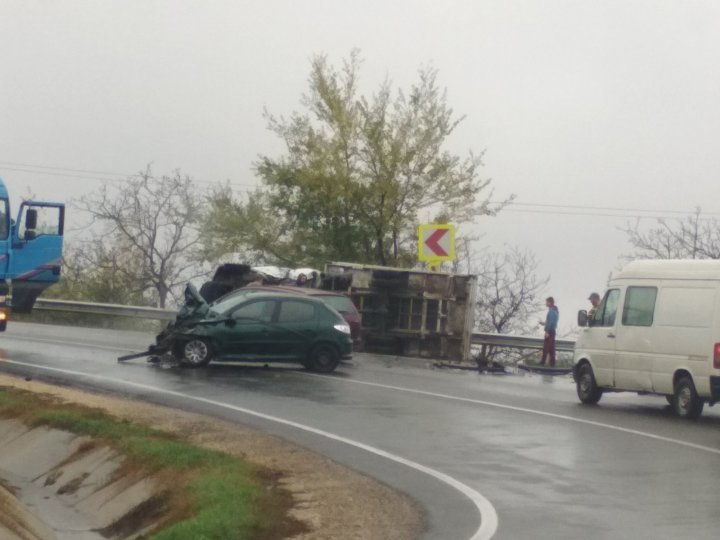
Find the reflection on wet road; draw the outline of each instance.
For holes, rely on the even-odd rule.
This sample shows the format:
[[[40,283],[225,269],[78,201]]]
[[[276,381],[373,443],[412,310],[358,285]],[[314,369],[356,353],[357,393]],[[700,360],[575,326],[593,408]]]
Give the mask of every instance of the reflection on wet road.
[[[619,394],[605,396],[598,407],[580,406],[569,377],[511,376],[485,376],[474,373],[432,370],[387,358],[359,355],[332,375],[313,375],[291,365],[254,366],[212,364],[205,370],[189,370],[166,365],[147,365],[142,359],[118,365],[115,356],[147,346],[151,335],[14,324],[0,340],[5,371],[66,380],[80,377],[47,372],[36,365],[94,375],[104,379],[75,381],[85,385],[122,391],[150,401],[165,401],[148,388],[153,386],[170,393],[176,406],[189,406],[180,396],[205,400],[194,406],[206,412],[256,426],[323,453],[410,493],[428,510],[428,538],[471,538],[478,526],[477,511],[464,495],[434,479],[423,479],[421,473],[343,443],[349,439],[446,475],[488,498],[497,512],[498,526],[494,538],[716,538],[720,520],[720,407],[708,408],[696,423],[674,419],[663,398]],[[292,428],[294,423],[336,436],[334,440]],[[240,410],[261,411],[267,418],[243,416]],[[227,403],[236,409],[219,411],[211,402]],[[121,381],[149,387],[122,388]],[[286,420],[285,426],[271,421],[270,417]]]

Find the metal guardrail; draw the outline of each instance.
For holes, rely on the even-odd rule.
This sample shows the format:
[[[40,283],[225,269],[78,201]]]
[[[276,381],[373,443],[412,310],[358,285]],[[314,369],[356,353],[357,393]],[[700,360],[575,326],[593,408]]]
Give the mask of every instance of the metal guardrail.
[[[157,320],[173,320],[178,312],[174,310],[146,307],[96,303],[38,298],[35,304],[35,309],[43,311],[53,311],[92,314],[152,319]],[[482,333],[472,333],[472,344],[522,349],[543,349],[543,339],[538,337],[522,336],[504,334]],[[555,341],[557,351],[573,352],[575,340],[559,339]]]
[[[163,320],[174,320],[177,314],[177,310],[172,310],[147,307],[112,304],[105,304],[85,302],[48,299],[38,298],[33,309],[44,311],[54,311],[78,313],[102,315],[106,315]]]
[[[502,334],[484,333],[472,333],[472,343],[478,345],[486,345],[511,348],[524,349],[543,349],[543,338]],[[572,352],[575,344],[575,340],[557,339],[555,343],[557,351]]]

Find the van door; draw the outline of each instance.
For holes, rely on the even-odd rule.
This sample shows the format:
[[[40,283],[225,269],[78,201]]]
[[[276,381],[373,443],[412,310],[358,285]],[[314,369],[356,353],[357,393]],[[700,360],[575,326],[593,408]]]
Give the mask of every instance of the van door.
[[[653,391],[652,379],[654,351],[652,335],[655,306],[657,295],[657,287],[639,286],[628,286],[625,293],[620,327],[618,328],[616,340],[616,351],[614,379],[616,387],[628,390]]]
[[[582,335],[583,348],[587,353],[592,363],[595,378],[598,386],[609,387],[614,385],[613,375],[615,348],[616,316],[621,289],[615,288],[608,290],[593,316],[588,322],[589,327],[582,329]]]

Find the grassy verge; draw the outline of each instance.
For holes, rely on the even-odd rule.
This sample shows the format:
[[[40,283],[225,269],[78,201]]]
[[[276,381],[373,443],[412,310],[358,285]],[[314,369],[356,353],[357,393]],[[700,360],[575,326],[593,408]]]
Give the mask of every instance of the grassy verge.
[[[0,387],[0,417],[19,419],[32,426],[46,426],[92,437],[94,444],[107,444],[125,456],[125,463],[119,475],[152,476],[158,485],[158,495],[132,515],[127,516],[128,523],[118,523],[112,533],[122,532],[123,527],[144,519],[161,525],[149,538],[159,540],[216,540],[247,539],[270,540],[284,538],[304,530],[303,525],[288,518],[286,514],[292,502],[288,494],[277,488],[271,474],[226,454],[193,446],[171,435],[129,422],[117,420],[102,411],[60,402],[49,396]]]

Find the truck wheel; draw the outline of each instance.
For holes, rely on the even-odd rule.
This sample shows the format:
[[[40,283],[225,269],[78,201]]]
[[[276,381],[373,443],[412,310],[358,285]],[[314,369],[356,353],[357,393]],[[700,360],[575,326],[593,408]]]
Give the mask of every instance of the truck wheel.
[[[212,357],[212,349],[209,342],[207,340],[199,338],[194,338],[182,344],[179,349],[181,363],[190,367],[202,367],[208,364]]]
[[[327,373],[334,371],[339,364],[340,360],[339,354],[334,346],[327,344],[320,344],[313,348],[307,360],[302,364],[308,369],[312,371]]]
[[[583,404],[594,404],[598,403],[602,396],[602,390],[597,386],[592,368],[589,363],[585,363],[579,368],[576,385],[577,393],[580,400]]]
[[[677,381],[675,387],[675,392],[673,398],[673,408],[676,414],[681,418],[694,419],[698,418],[701,414],[704,406],[704,402],[699,397],[697,393],[693,382],[691,376],[682,376]]]

